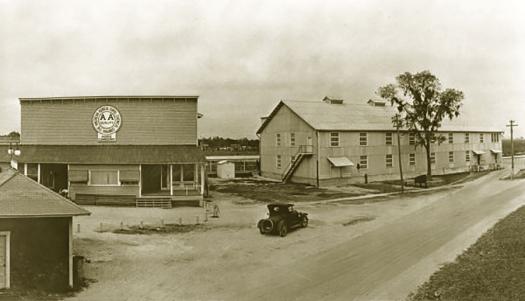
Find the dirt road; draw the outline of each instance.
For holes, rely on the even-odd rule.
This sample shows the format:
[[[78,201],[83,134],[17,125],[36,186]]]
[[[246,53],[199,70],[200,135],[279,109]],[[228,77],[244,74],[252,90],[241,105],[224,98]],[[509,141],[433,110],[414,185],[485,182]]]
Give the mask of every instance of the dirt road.
[[[451,260],[497,220],[524,202],[520,197],[524,181],[498,181],[499,174],[492,174],[465,185],[463,188],[423,195],[396,196],[386,201],[360,204],[331,203],[327,204],[301,204],[297,209],[309,212],[311,218],[309,227],[289,233],[286,238],[259,235],[255,222],[266,214],[263,204],[225,194],[213,195],[221,207],[221,218],[209,220],[210,230],[168,235],[126,235],[95,231],[103,222],[105,227],[118,227],[119,222],[135,224],[143,220],[147,224],[163,219],[167,222],[177,221],[182,213],[193,219],[198,209],[177,208],[172,210],[133,208],[92,207],[92,216],[75,219],[82,227],[82,231],[75,234],[75,251],[90,258],[91,263],[85,265],[86,277],[97,280],[90,287],[68,300],[84,301],[97,300],[107,301],[134,300],[291,300],[297,299],[316,300],[389,300],[402,299],[445,261]],[[351,221],[365,216],[369,221],[343,226]]]
[[[255,300],[401,300],[444,261],[453,259],[458,252],[467,247],[485,230],[498,219],[525,202],[525,186],[522,181],[497,181],[500,174],[495,173],[468,185],[462,189],[450,192],[441,199],[423,208],[319,254],[315,254],[304,259],[299,263],[284,267],[262,279],[258,284],[237,295],[234,299]]]

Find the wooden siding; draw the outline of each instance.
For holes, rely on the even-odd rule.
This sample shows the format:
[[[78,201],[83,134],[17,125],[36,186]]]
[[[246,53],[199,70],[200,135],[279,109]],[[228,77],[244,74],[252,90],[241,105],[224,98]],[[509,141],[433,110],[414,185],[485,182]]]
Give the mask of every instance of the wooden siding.
[[[260,148],[261,172],[263,176],[279,179],[282,175],[290,163],[292,157],[298,152],[299,146],[307,144],[308,137],[310,136],[314,150],[317,146],[317,139],[314,130],[287,107],[283,105],[262,132],[260,138]],[[294,177],[312,178],[316,178],[316,166],[315,157],[310,157],[304,159],[294,173]],[[276,156],[281,154],[281,169],[276,168]],[[295,133],[295,146],[290,145],[290,133]],[[281,137],[281,142],[280,146],[276,146],[276,135],[278,132]]]
[[[119,110],[122,120],[122,126],[117,133],[116,141],[110,144],[155,144],[159,145],[168,144],[184,144],[197,145],[197,101],[193,99],[155,99],[151,100],[133,99],[95,99],[87,100],[77,99],[68,101],[62,100],[21,102],[21,144],[51,144],[62,145],[66,144],[75,145],[100,144],[92,124],[92,117],[96,109],[103,105],[111,105]]]
[[[77,194],[88,195],[126,196],[139,197],[139,184],[112,186],[92,186],[85,183],[70,183],[69,190],[69,194],[72,200],[75,200]],[[69,165],[69,172],[95,170],[109,170],[132,171],[139,171],[139,165]]]

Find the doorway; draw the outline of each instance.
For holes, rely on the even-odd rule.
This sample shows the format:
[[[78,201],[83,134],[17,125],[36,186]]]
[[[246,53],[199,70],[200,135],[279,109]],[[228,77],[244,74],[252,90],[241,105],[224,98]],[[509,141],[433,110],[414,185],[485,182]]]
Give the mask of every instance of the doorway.
[[[67,164],[41,164],[41,172],[40,170],[41,183],[45,186],[56,192],[59,192],[65,189],[68,189],[68,175]]]

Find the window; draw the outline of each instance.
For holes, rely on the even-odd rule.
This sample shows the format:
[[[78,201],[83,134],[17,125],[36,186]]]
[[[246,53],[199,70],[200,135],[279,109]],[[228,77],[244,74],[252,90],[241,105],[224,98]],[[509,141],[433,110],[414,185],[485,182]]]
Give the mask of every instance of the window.
[[[339,137],[339,132],[331,132],[330,135],[330,146],[333,147],[338,147],[340,142]]]
[[[388,145],[392,145],[392,134],[391,132],[387,132],[385,135],[385,144]]]
[[[454,161],[454,153],[455,152],[451,151],[448,153],[449,163],[453,163]]]
[[[484,143],[484,134],[482,133],[481,132],[479,142],[482,143]]]
[[[276,158],[276,167],[277,169],[281,169],[281,162],[282,164],[281,159],[281,155],[277,155]]]
[[[415,166],[416,164],[416,160],[415,155],[414,153],[410,153],[409,156],[409,165],[411,166]]]
[[[367,156],[365,155],[361,156],[360,155],[360,159],[359,164],[361,169],[367,169],[368,161]]]
[[[295,133],[290,133],[290,146],[295,146]]]
[[[392,154],[387,154],[385,158],[385,163],[387,168],[391,168],[393,167],[393,163]]]
[[[90,170],[89,173],[89,185],[111,186],[118,186],[119,184],[119,171],[117,170]]]
[[[448,140],[449,144],[453,144],[454,143],[453,140],[453,133],[448,133]]]
[[[409,145],[415,145],[415,133],[409,133]]]
[[[430,152],[430,160],[431,164],[435,164],[436,163],[436,159],[435,154],[433,151],[431,154]]]
[[[491,133],[491,142],[495,143],[499,142],[499,133]]]
[[[366,146],[367,144],[367,133],[360,133],[359,136],[359,144],[362,146]]]
[[[465,133],[465,143],[470,143],[469,134],[470,133]]]
[[[466,162],[470,162],[470,151],[466,151],[465,154],[465,160]]]
[[[276,133],[276,146],[281,146],[281,137],[280,133]]]

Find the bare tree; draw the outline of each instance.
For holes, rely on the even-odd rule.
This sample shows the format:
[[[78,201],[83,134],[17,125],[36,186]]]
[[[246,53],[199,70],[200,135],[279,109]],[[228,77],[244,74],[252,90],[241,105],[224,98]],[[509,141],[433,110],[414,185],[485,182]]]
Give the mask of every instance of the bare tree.
[[[378,89],[378,94],[384,99],[390,102],[398,111],[402,123],[409,133],[413,133],[416,138],[416,146],[422,145],[426,150],[427,168],[427,176],[430,181],[431,177],[431,144],[436,142],[440,143],[445,140],[445,137],[437,134],[444,118],[452,119],[459,116],[459,111],[464,95],[462,91],[451,89],[442,90],[439,79],[428,71],[424,71],[413,74],[406,72],[396,77],[397,84],[389,84]]]

